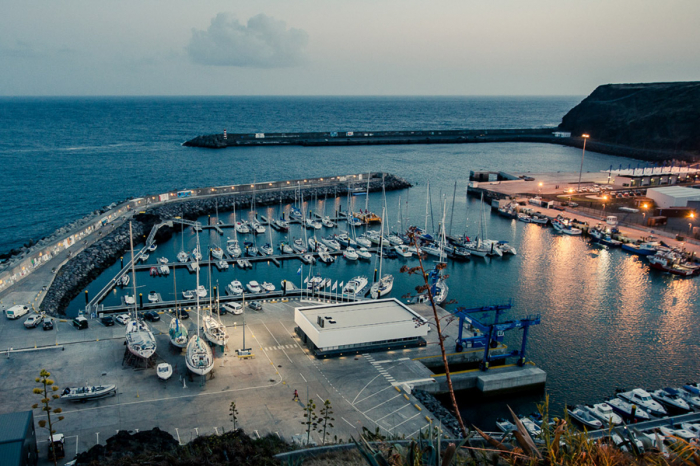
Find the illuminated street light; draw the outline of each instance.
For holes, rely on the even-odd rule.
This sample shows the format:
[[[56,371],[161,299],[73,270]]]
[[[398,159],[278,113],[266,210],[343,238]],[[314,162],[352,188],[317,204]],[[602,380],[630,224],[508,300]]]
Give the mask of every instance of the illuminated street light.
[[[584,141],[583,146],[581,163],[580,170],[578,185],[578,191],[580,194],[580,185],[581,181],[583,164],[585,153],[586,142],[587,140],[590,136],[587,134],[582,134],[581,138],[582,137]]]
[[[539,182],[538,189],[538,195],[541,195],[541,189],[543,185],[543,182]]]

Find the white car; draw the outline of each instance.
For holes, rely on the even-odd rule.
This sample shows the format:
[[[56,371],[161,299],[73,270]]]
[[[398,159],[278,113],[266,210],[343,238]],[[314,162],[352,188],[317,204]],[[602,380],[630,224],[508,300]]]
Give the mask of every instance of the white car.
[[[227,312],[235,315],[239,315],[243,313],[243,309],[241,303],[232,302],[230,303],[226,303],[222,305],[222,309],[223,309]]]
[[[24,326],[27,328],[34,328],[36,327],[43,322],[44,316],[41,314],[36,314],[29,316],[24,322]]]
[[[127,315],[129,314],[120,314],[115,317],[115,320],[119,323],[123,325],[126,325],[130,319],[131,318]]]

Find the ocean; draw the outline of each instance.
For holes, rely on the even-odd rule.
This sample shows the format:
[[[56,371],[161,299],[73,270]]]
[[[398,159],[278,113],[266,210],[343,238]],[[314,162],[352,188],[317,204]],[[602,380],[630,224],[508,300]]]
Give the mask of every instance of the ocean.
[[[68,222],[118,200],[179,189],[387,170],[414,183],[412,189],[387,193],[389,222],[435,226],[441,221],[443,202],[447,202],[446,220],[455,233],[477,234],[482,212],[479,200],[465,198],[469,170],[504,170],[510,172],[577,172],[581,158],[581,150],[553,145],[520,143],[346,147],[259,147],[213,150],[181,147],[181,143],[193,136],[217,132],[336,131],[485,128],[554,127],[580,97],[538,97],[304,98],[110,98],[0,99],[0,160],[3,166],[0,194],[4,200],[0,226],[0,252],[45,235]],[[527,357],[548,373],[547,392],[556,411],[568,404],[596,402],[613,395],[615,388],[678,386],[700,375],[700,361],[697,357],[700,289],[697,280],[680,279],[652,271],[644,261],[618,250],[594,252],[581,238],[552,235],[550,230],[493,215],[486,207],[483,220],[490,238],[507,240],[519,251],[515,257],[449,263],[451,309],[514,302],[508,318],[540,313],[543,323],[532,329]],[[221,288],[233,279],[267,281],[278,285],[282,279],[295,280],[298,264],[283,262],[281,268],[262,262],[249,271],[212,272],[212,278]],[[505,400],[474,400],[465,395],[461,399],[465,418],[490,428],[494,417],[505,413]],[[340,257],[334,266],[319,268],[318,272],[337,281],[371,273],[375,264],[348,263]],[[385,260],[384,271],[397,277],[392,296],[401,298],[417,285],[398,271],[413,260]],[[164,256],[173,259],[180,247],[194,248],[194,234],[187,229],[160,246],[148,261]],[[586,151],[584,171],[597,171],[633,161]],[[137,281],[148,291],[173,294],[173,279],[153,278],[141,272]],[[542,393],[507,400],[514,409],[529,413]],[[310,200],[310,208],[330,213],[346,199]],[[115,272],[116,264],[87,288],[92,296]],[[182,270],[177,277],[178,289],[193,288],[194,278]],[[204,247],[226,239],[207,232],[200,237]],[[378,193],[369,197],[370,210],[381,212],[382,199]],[[426,219],[426,182],[430,181],[432,214]],[[81,295],[67,309],[70,315],[85,304]],[[121,289],[107,297],[105,304],[119,303]],[[280,205],[263,209],[262,215],[279,215]],[[453,217],[450,213],[455,180],[458,184]],[[364,208],[364,197],[353,200]],[[280,239],[275,232],[271,241],[277,245]],[[221,213],[226,221],[231,213]]]

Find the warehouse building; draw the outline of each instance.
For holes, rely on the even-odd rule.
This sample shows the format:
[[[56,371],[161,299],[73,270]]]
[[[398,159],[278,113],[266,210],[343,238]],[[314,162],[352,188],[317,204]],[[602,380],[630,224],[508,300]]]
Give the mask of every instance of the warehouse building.
[[[691,188],[676,186],[668,186],[670,187],[649,188],[646,195],[655,202],[658,208],[663,209],[674,207],[688,207],[688,201],[695,201],[700,200],[700,190]]]
[[[296,332],[316,357],[340,356],[347,354],[425,346],[425,338],[429,329],[427,320],[396,299],[386,299],[295,308]]]
[[[0,464],[10,466],[36,466],[38,459],[37,443],[32,410],[22,412],[13,412],[0,415]]]

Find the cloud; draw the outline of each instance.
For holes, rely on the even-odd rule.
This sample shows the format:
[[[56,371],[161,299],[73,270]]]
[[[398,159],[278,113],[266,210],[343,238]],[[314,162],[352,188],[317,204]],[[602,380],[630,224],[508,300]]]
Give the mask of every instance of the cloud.
[[[225,13],[219,13],[212,20],[210,25],[206,31],[193,29],[191,40],[186,48],[190,58],[193,62],[206,65],[263,68],[276,68],[296,66],[306,61],[305,49],[308,42],[308,35],[303,29],[291,28],[287,29],[286,23],[262,14],[250,18],[245,26]]]

